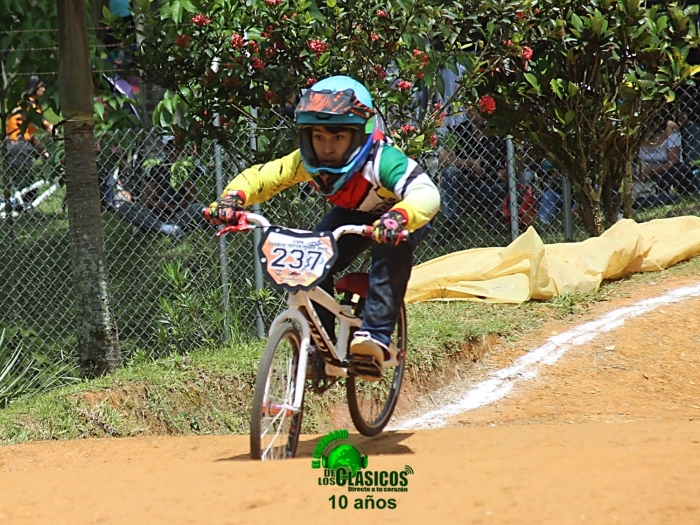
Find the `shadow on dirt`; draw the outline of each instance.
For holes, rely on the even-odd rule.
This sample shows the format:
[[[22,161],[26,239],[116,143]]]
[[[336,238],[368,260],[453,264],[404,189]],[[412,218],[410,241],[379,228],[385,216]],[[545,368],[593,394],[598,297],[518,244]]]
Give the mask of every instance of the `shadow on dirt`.
[[[400,443],[414,434],[406,432],[389,431],[372,438],[365,437],[358,434],[350,434],[348,441],[356,443],[362,448],[367,455],[392,455],[415,454],[410,448]],[[299,444],[295,458],[310,458],[316,445],[322,437],[321,436],[310,439],[302,439]],[[226,461],[241,461],[250,460],[249,454],[240,454],[232,457],[216,459],[215,462]]]

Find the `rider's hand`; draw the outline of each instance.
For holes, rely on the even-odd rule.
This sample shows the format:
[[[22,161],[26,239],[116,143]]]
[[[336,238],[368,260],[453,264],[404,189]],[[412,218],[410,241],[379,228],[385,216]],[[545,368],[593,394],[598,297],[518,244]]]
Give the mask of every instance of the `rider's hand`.
[[[207,220],[214,225],[227,224],[231,224],[237,222],[245,203],[245,199],[241,192],[230,192],[211,204],[207,210]]]
[[[393,244],[398,245],[402,238],[401,234],[404,229],[406,219],[403,214],[395,210],[390,210],[381,216],[373,225],[371,236],[372,239],[379,243]]]

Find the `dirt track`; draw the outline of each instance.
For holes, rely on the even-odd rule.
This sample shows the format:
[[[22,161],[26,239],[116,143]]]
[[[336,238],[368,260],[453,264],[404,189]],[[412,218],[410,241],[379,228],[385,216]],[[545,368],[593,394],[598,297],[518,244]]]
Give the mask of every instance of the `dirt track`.
[[[700,524],[700,297],[689,297],[675,304],[659,307],[570,350],[552,366],[544,367],[534,380],[519,382],[510,395],[490,405],[449,418],[447,429],[390,432],[370,441],[353,435],[370,457],[368,470],[403,470],[405,465],[412,466],[408,493],[391,494],[398,504],[395,510],[354,510],[352,501],[366,495],[317,485],[318,473],[310,468],[310,454],[317,438],[309,436],[300,447],[299,459],[275,464],[247,462],[247,438],[231,436],[98,440],[30,444],[0,448],[0,524],[183,523],[201,524],[268,523],[281,519],[313,524],[335,520],[374,523],[567,524],[571,523]],[[628,298],[598,304],[576,323],[682,286],[698,285],[697,279],[677,278],[656,286],[646,285],[634,290]],[[572,321],[550,324],[525,342],[499,348],[490,358],[495,366],[504,367],[551,336],[571,328]],[[348,495],[351,508],[331,510],[330,496]],[[375,493],[374,500],[390,496]]]

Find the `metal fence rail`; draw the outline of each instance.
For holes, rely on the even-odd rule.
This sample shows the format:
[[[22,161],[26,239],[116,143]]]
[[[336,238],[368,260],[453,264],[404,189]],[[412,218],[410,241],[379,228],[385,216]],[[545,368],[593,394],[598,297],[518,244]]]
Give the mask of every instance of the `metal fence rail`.
[[[181,232],[160,228],[171,219],[146,227],[119,203],[130,195],[132,211],[147,204],[146,184],[167,155],[160,130],[139,130],[100,136],[97,142],[99,176],[103,197],[105,240],[115,311],[123,353],[127,360],[140,355],[159,356],[206,347],[215,347],[229,340],[254,336],[268,325],[281,304],[281,297],[262,286],[253,264],[253,235],[236,235],[220,242],[213,228],[185,220]],[[62,179],[62,145],[46,140],[46,158],[27,145],[5,144],[0,192],[0,330],[5,330],[4,353],[20,347],[37,359],[38,367],[76,361],[67,217]],[[444,153],[419,158],[440,188],[443,209],[434,222],[434,231],[416,252],[416,263],[466,248],[507,245],[531,224],[546,243],[585,239],[588,235],[577,217],[567,184],[547,160],[535,158],[527,145],[481,134],[476,119],[466,120],[440,137]],[[698,212],[697,163],[700,158],[700,118],[697,111],[700,98],[686,95],[670,117],[678,121],[683,161],[653,173],[640,162],[634,190],[636,219],[641,220]],[[212,143],[194,152],[181,153],[172,179],[193,180],[198,202],[204,205],[214,200],[221,189],[243,166],[250,143],[247,139],[239,144],[240,154],[228,154]],[[311,230],[330,205],[302,184],[262,205],[261,210],[273,223]],[[659,144],[650,144],[645,155],[660,149]],[[672,148],[679,137],[663,138]]]

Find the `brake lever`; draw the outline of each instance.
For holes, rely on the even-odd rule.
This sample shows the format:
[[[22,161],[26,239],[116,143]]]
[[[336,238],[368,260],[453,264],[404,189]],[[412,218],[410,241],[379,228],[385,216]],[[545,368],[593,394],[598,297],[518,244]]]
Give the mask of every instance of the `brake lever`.
[[[251,230],[255,228],[255,226],[250,224],[245,214],[242,214],[237,224],[236,225],[226,226],[220,229],[216,234],[217,237],[221,237],[231,232],[243,232]]]

